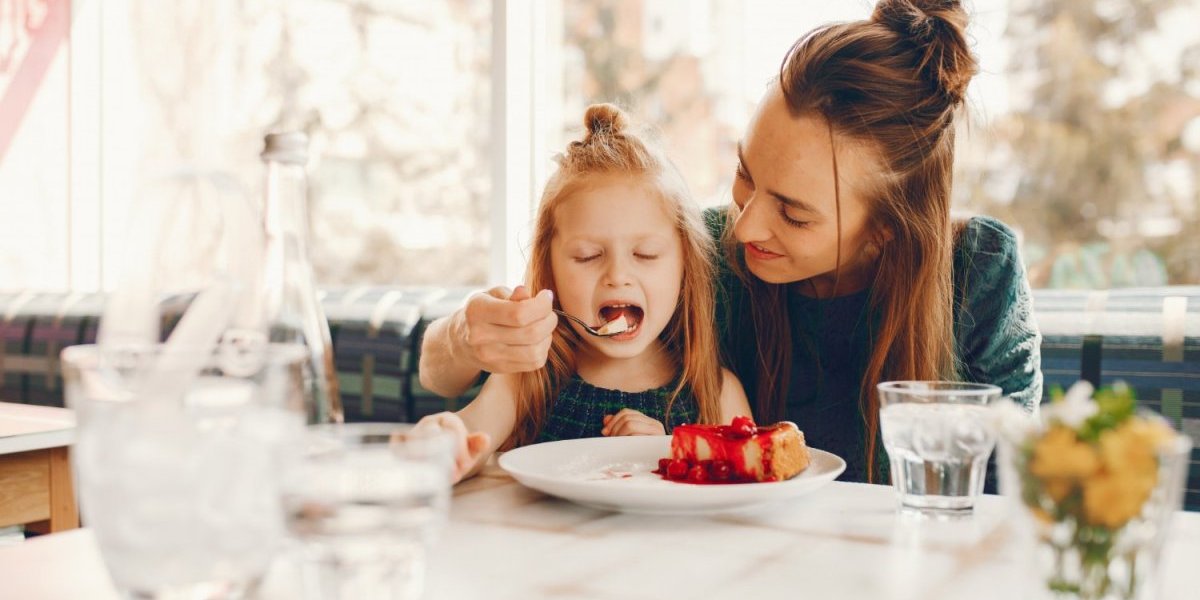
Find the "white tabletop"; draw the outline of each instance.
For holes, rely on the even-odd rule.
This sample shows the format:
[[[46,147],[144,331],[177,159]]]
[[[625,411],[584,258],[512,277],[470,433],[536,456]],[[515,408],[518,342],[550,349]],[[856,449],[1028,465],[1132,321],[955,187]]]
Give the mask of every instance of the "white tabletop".
[[[752,513],[709,517],[651,517],[598,511],[557,500],[524,488],[491,467],[484,475],[456,487],[450,522],[430,562],[428,599],[572,598],[577,599],[745,598],[767,593],[789,592],[811,598],[862,599],[1009,599],[1018,597],[1028,573],[1023,556],[1025,546],[1002,497],[984,496],[973,518],[951,522],[931,522],[896,512],[890,487],[836,482],[801,499]],[[0,550],[0,598],[115,599],[89,530],[50,535]],[[1195,600],[1200,579],[1200,513],[1178,513],[1164,553],[1163,600]],[[264,599],[295,597],[294,574],[277,565],[265,587]]]
[[[6,454],[66,446],[70,445],[74,438],[75,416],[73,411],[63,408],[0,402],[0,454]]]
[[[981,498],[972,518],[938,523],[898,512],[892,487],[836,482],[802,498],[751,513],[708,517],[661,517],[619,514],[580,507],[525,488],[492,470],[485,476],[458,486],[450,524],[433,560],[429,598],[551,598],[618,599],[775,597],[781,591],[807,598],[893,600],[925,598],[1008,600],[1020,597],[1029,573],[1022,530],[1015,526],[1008,499],[990,495]],[[1164,552],[1164,600],[1195,600],[1200,594],[1200,513],[1177,513]]]

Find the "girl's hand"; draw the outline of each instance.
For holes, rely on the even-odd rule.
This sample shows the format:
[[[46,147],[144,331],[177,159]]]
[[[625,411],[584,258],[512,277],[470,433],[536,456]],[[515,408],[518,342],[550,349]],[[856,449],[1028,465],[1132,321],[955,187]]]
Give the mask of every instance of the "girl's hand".
[[[450,432],[455,440],[455,464],[451,483],[458,483],[468,471],[469,472],[489,445],[490,437],[486,432],[469,432],[462,418],[454,412],[443,412],[423,417],[413,429],[433,429]]]
[[[665,435],[665,428],[662,423],[635,410],[626,408],[613,415],[605,415],[603,419],[604,425],[601,433],[606,436],[651,435]]]

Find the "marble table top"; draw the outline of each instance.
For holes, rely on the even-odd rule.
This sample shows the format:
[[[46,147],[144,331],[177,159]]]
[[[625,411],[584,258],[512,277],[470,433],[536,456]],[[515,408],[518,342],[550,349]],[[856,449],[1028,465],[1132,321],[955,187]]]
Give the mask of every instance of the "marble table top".
[[[891,486],[835,482],[804,497],[750,512],[706,517],[666,517],[612,513],[579,506],[522,487],[497,468],[489,468],[484,474],[457,487],[450,524],[431,562],[429,598],[584,598],[588,599],[751,598],[790,592],[806,598],[894,600],[933,599],[1008,600],[1023,597],[1030,575],[1028,544],[1006,497],[983,496],[970,518],[941,522],[899,511]],[[1164,552],[1162,600],[1196,600],[1200,591],[1200,513],[1176,513]]]
[[[956,521],[935,521],[897,511],[892,489],[885,486],[835,482],[805,497],[751,512],[704,517],[668,517],[622,514],[591,509],[556,499],[519,485],[493,465],[481,475],[456,487],[449,523],[431,557],[426,599],[485,598],[489,599],[568,598],[577,599],[748,598],[788,593],[808,598],[907,600],[932,599],[1008,600],[1021,597],[1029,574],[1025,542],[1004,498],[983,496],[973,516]],[[49,535],[0,550],[0,598],[116,598],[89,530]],[[1200,594],[1200,513],[1177,513],[1164,552],[1162,600],[1195,600]],[[264,586],[262,598],[295,598],[286,567],[277,567]]]
[[[0,402],[0,454],[16,453],[71,445],[74,439],[75,417],[72,410],[62,408],[12,403]]]

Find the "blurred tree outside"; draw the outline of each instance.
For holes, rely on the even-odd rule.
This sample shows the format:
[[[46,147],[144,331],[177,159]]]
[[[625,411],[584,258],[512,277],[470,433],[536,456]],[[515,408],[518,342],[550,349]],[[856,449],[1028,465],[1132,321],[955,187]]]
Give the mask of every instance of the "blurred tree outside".
[[[375,2],[367,0],[227,0],[197,5],[130,0],[132,40],[146,107],[135,115],[144,124],[143,164],[162,157],[199,155],[206,148],[250,190],[259,190],[261,135],[273,128],[303,128],[312,137],[310,175],[315,266],[322,285],[370,283],[482,283],[489,253],[491,3],[485,0]],[[956,205],[1003,218],[1021,234],[1032,283],[1037,287],[1104,287],[1200,283],[1200,121],[1200,38],[1167,65],[1151,43],[1181,4],[1195,8],[1199,0],[996,0],[1006,12],[1011,106],[983,128],[959,137],[960,148],[987,147],[981,159],[960,151],[955,183]],[[791,41],[809,27],[792,21],[801,16],[815,20],[821,8],[723,0],[572,0],[563,3],[562,135],[549,146],[556,152],[582,133],[581,115],[589,102],[616,101],[658,132],[702,206],[727,202],[737,141],[754,105],[745,90],[766,83],[774,58],[749,61],[764,25]],[[857,19],[869,12],[863,5],[852,10]]]
[[[583,132],[582,118],[587,105],[603,101],[618,104],[664,145],[671,160],[678,166],[698,203],[708,205],[726,201],[741,123],[735,125],[718,117],[724,103],[733,103],[738,91],[729,86],[728,66],[739,51],[740,6],[729,2],[686,3],[633,0],[598,0],[564,3],[563,21],[566,58],[562,136],[552,147],[564,148],[569,140],[579,139]],[[688,15],[703,15],[714,32],[691,26]],[[737,106],[734,111],[747,114],[749,106]]]
[[[962,132],[955,178],[955,206],[997,216],[1017,229],[1034,287],[1097,288],[1200,283],[1200,220],[1200,28],[1185,36],[1191,47],[1175,57],[1154,44],[1165,23],[1178,18],[1172,10],[1183,5],[1195,8],[1196,0],[1010,0],[988,3],[992,10],[1006,10],[1008,66],[1000,73],[1010,89],[1011,105],[979,129]],[[591,102],[615,101],[658,129],[702,205],[726,202],[734,147],[753,106],[745,104],[733,86],[749,43],[741,26],[751,11],[783,14],[782,6],[715,0],[696,3],[600,0],[565,3],[564,26],[567,57],[563,143],[579,135],[583,108]],[[708,39],[695,43],[697,14],[708,29]],[[780,19],[778,27],[799,37],[805,28]],[[995,98],[974,98],[986,105]]]
[[[957,183],[969,206],[1018,226],[1024,236],[1024,253],[1033,287],[1100,288],[1200,283],[1200,144],[1183,136],[1200,125],[1200,29],[1194,28],[1190,45],[1173,64],[1154,54],[1153,38],[1180,0],[1129,0],[1094,2],[1067,0],[1012,0],[1006,34],[1011,50],[1008,76],[1016,89],[1013,111],[999,120],[989,142],[1002,144],[989,164],[958,172]]]

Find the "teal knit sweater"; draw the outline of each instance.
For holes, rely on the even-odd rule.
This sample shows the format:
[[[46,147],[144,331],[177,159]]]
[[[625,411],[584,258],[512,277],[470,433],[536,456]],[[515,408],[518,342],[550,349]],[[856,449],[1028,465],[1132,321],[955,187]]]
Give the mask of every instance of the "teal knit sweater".
[[[1030,291],[1013,232],[1002,223],[986,216],[969,220],[954,247],[954,284],[956,292],[954,318],[955,345],[963,381],[997,384],[1005,395],[1033,411],[1043,394],[1040,364],[1040,336],[1033,318]],[[869,357],[871,328],[877,321],[868,308],[870,289],[845,296],[822,300],[805,296],[788,289],[787,301],[792,343],[792,356],[784,418],[800,425],[810,446],[838,454],[848,462],[843,480],[866,481],[865,426],[859,402],[861,383]],[[749,320],[748,292],[726,263],[723,255],[718,260],[718,318],[723,354],[745,387],[749,398],[755,398],[756,372],[753,327]],[[712,235],[718,240],[728,223],[724,208],[707,210],[704,217]],[[880,442],[878,458],[886,482],[886,459]],[[736,326],[740,335],[730,335]]]

